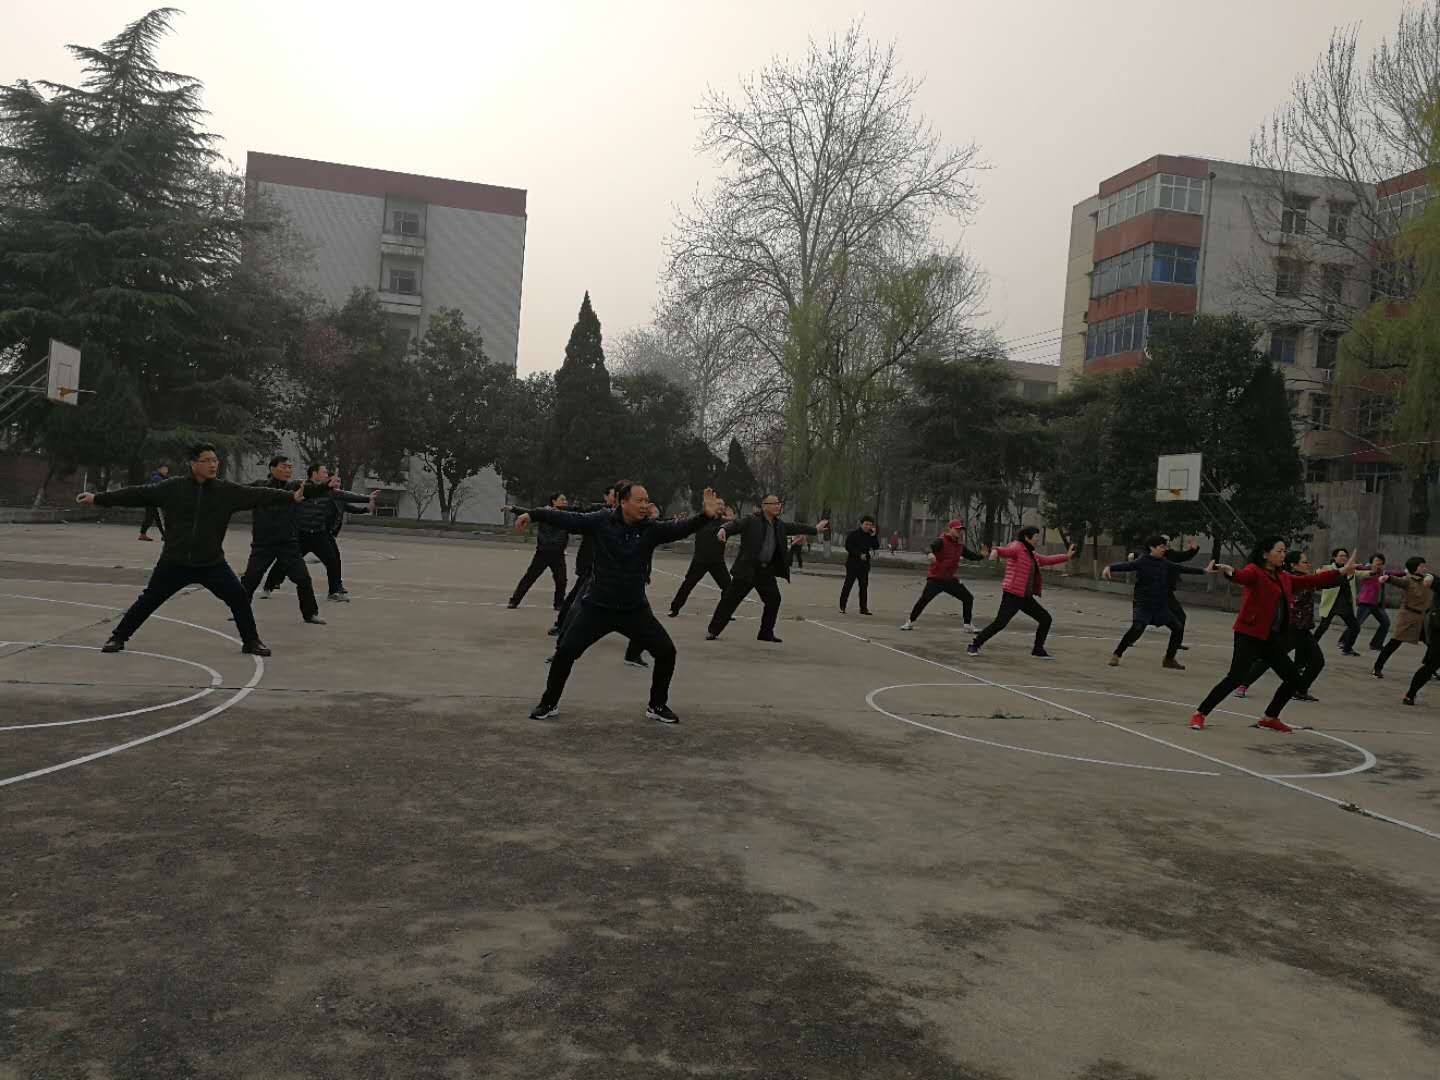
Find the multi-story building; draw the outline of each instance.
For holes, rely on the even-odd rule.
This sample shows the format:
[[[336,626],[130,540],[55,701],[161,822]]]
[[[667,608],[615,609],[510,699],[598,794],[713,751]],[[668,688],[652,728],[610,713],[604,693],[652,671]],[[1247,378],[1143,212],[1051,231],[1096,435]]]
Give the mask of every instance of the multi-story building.
[[[309,287],[329,304],[341,306],[357,286],[373,288],[398,333],[412,339],[423,333],[432,314],[441,308],[456,308],[482,333],[489,360],[516,365],[526,230],[526,194],[525,190],[254,152],[247,154],[247,191],[279,208],[311,251],[306,271]],[[470,497],[458,516],[466,521],[499,521],[504,492],[498,477],[488,472],[468,482]],[[395,486],[402,514],[415,512],[404,484]],[[414,475],[420,467],[412,461],[408,467]]]

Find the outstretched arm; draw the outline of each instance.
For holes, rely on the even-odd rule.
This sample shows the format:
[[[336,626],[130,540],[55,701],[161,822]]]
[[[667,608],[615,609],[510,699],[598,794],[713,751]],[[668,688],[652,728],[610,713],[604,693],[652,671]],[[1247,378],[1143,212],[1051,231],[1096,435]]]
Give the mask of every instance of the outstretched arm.
[[[1165,558],[1169,561],[1176,563],[1186,562],[1192,560],[1198,555],[1199,549],[1198,545],[1191,545],[1190,547],[1182,551],[1167,550]]]
[[[515,522],[516,531],[522,531],[532,521],[557,527],[571,533],[582,533],[593,532],[610,513],[609,509],[590,513],[576,513],[559,510],[549,507],[541,507],[520,513]]]
[[[160,505],[159,485],[141,485],[122,488],[111,491],[98,493],[84,492],[77,495],[76,501],[84,505],[128,507],[153,506]]]
[[[677,522],[656,523],[647,529],[645,535],[646,541],[653,546],[670,543],[690,536],[719,515],[721,508],[721,502],[712,489],[707,488],[703,494],[703,508],[701,512],[687,519]]]

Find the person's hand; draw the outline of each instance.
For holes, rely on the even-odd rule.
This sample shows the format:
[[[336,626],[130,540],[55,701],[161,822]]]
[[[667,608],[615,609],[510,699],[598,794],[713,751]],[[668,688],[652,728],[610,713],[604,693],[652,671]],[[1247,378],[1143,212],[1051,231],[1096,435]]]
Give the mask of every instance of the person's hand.
[[[341,477],[337,474],[330,477],[328,481],[328,485],[331,490],[339,490],[341,486]]]
[[[530,522],[530,517],[528,513],[522,513],[517,516],[515,523],[515,531],[520,532],[527,528]]]
[[[292,501],[299,503],[305,501],[305,489],[303,485],[294,488],[291,495]]]
[[[1108,581],[1112,580],[1111,568],[1107,565],[1102,571],[1101,575],[1104,580]]]
[[[1080,548],[1072,543],[1068,549],[1068,558],[1073,559],[1077,556]]]
[[[933,551],[928,554],[928,559],[929,563],[934,564],[937,560],[937,556]]]
[[[723,527],[718,530],[716,535],[718,542],[723,543],[726,541],[727,537],[726,529]]]
[[[1235,568],[1231,564],[1215,563],[1214,568],[1215,572],[1228,576],[1232,576],[1235,572]]]
[[[1216,560],[1212,559],[1207,564],[1204,569],[1204,573],[1216,573],[1217,564]]]
[[[828,519],[824,519],[817,523],[816,528],[818,533],[822,533],[828,531],[830,526],[830,523]]]
[[[89,506],[93,504],[95,499],[95,493],[86,491],[76,495],[76,503]]]
[[[791,546],[801,546],[804,542],[805,538],[803,534],[798,534],[788,538]]]
[[[1199,550],[1199,546],[1198,543],[1192,541],[1187,550],[1194,552]]]
[[[1351,553],[1346,564],[1340,568],[1340,573],[1345,576],[1354,576],[1357,568],[1357,561],[1355,553]]]
[[[992,550],[991,546],[982,544],[980,551],[982,558],[989,558]]]
[[[719,517],[723,513],[724,503],[712,488],[707,487],[702,494],[702,512],[709,518]]]

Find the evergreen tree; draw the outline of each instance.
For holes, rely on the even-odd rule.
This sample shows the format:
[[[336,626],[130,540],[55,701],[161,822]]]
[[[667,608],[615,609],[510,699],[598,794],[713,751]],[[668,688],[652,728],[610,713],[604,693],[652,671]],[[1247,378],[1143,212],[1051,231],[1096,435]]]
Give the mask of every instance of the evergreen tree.
[[[728,449],[724,471],[716,488],[727,502],[738,509],[746,502],[758,503],[763,494],[758,491],[758,482],[749,464],[743,448],[737,438],[732,436]]]
[[[587,290],[565,350],[565,358],[554,379],[554,404],[548,427],[545,460],[552,487],[568,491],[601,491],[624,471],[632,470],[631,463],[624,461],[622,451],[624,414],[611,392],[610,377],[605,365],[601,326]]]

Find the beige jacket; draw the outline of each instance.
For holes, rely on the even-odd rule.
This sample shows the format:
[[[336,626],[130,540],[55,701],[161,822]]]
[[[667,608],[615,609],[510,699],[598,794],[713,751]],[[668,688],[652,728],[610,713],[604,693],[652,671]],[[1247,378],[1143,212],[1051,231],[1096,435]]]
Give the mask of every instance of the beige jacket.
[[[1418,643],[1426,637],[1425,624],[1435,599],[1433,575],[1427,574],[1422,577],[1411,575],[1390,580],[1389,585],[1404,592],[1402,606],[1394,622],[1392,640],[1410,643]]]

